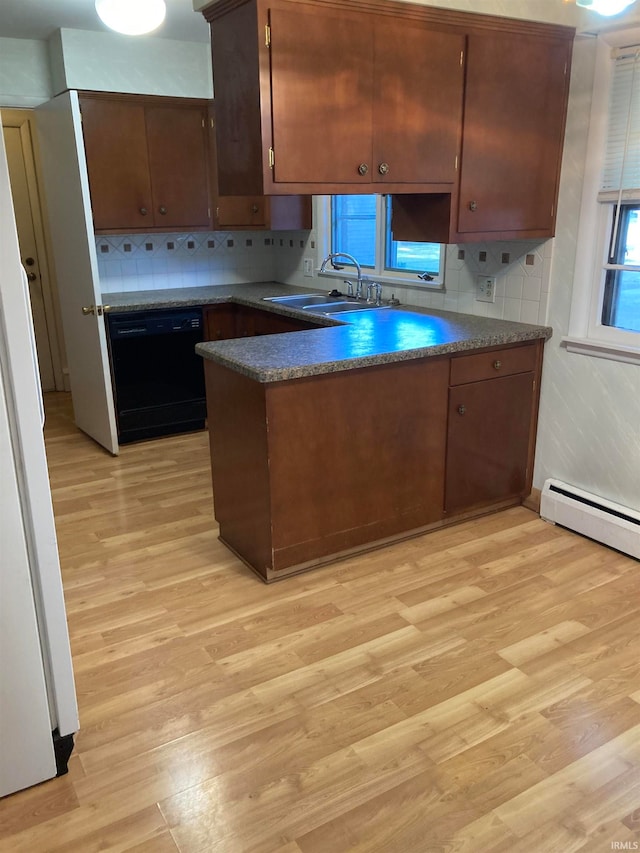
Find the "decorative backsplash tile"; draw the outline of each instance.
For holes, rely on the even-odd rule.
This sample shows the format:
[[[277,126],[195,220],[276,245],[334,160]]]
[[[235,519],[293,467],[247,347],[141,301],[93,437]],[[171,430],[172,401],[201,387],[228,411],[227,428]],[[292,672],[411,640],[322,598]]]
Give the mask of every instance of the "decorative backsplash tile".
[[[223,232],[142,234],[101,236],[96,238],[98,267],[102,293],[164,289],[234,283],[244,281],[272,280],[274,276],[273,240],[262,233],[244,232],[231,234]]]

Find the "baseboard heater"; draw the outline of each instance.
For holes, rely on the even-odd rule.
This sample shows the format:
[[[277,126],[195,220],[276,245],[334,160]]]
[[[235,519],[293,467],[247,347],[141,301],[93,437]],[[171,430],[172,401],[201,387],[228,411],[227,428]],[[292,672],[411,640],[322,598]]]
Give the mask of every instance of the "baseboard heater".
[[[558,480],[549,479],[545,482],[541,497],[540,514],[543,519],[567,528],[640,560],[640,512],[605,499]]]

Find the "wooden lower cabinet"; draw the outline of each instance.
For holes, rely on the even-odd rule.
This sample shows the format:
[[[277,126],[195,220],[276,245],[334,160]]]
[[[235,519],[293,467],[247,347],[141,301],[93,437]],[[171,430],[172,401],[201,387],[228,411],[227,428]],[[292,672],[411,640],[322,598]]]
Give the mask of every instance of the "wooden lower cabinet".
[[[209,429],[216,516],[222,540],[266,580],[324,562],[332,556],[430,525],[442,518],[449,362],[447,358],[421,360],[329,374],[284,382],[261,384],[212,362],[205,361]]]
[[[243,305],[232,303],[222,303],[217,305],[209,306],[204,309],[204,318],[205,340],[210,341],[273,334],[319,328],[317,323]]]
[[[446,463],[445,512],[455,514],[477,507],[525,497],[530,493],[535,432],[537,420],[541,344],[533,344],[453,358],[451,362],[451,386],[449,390],[447,456]]]
[[[522,501],[530,493],[543,341],[449,356],[425,358],[272,383],[260,383],[206,359],[205,364],[209,433],[215,507],[221,540],[267,582],[372,547]]]

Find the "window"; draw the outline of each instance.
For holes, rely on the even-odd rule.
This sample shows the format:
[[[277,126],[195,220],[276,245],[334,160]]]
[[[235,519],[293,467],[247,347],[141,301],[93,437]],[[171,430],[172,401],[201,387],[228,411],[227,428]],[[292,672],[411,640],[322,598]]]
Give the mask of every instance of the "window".
[[[607,42],[599,40],[587,155],[586,176],[581,213],[569,335],[563,342],[569,350],[623,361],[640,362],[640,46],[618,48],[611,54],[611,40],[615,41],[616,33],[607,35]],[[629,39],[629,30],[622,38]]]
[[[346,252],[358,260],[366,274],[377,280],[442,288],[443,248],[440,244],[394,241],[391,230],[391,197],[376,195],[337,195],[321,199],[324,215],[320,220],[325,222],[324,235],[320,235],[321,253]],[[349,266],[345,259],[344,265]]]
[[[616,236],[612,239],[613,247],[609,262],[606,267],[601,318],[602,325],[640,333],[640,204],[634,205],[621,205],[613,211],[614,232]]]

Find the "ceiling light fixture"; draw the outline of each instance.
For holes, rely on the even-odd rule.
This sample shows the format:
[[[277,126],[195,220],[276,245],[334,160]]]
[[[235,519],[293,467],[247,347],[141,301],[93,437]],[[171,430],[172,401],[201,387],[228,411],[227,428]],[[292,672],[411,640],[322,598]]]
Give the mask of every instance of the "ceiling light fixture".
[[[612,16],[621,12],[633,3],[636,0],[576,0],[577,5],[588,9],[599,14],[606,16]]]
[[[165,20],[166,8],[165,0],[95,0],[95,6],[97,14],[106,26],[117,32],[128,35],[141,35],[153,31]]]

